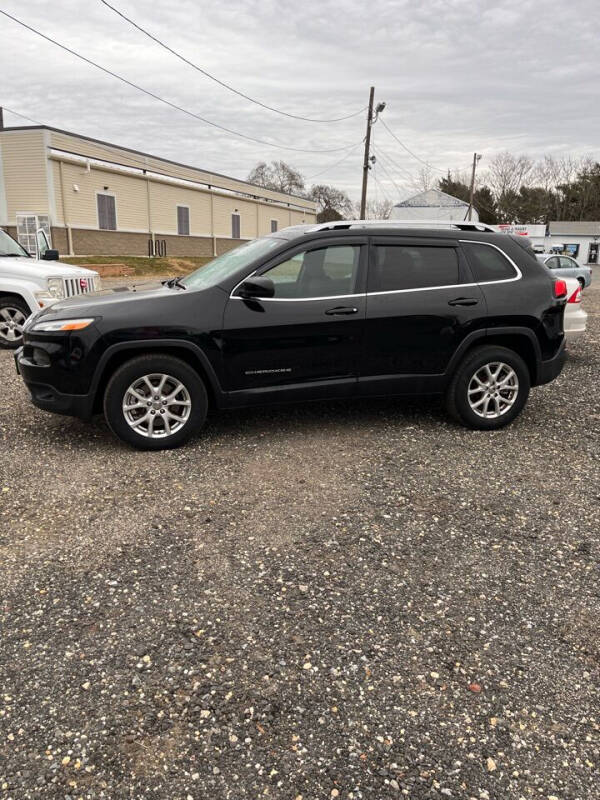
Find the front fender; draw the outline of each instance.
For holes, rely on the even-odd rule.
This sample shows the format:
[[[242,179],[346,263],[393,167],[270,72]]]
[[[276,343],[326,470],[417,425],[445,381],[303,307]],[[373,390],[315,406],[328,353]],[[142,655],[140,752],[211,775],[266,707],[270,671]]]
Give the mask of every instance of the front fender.
[[[40,306],[34,293],[44,291],[36,282],[21,279],[9,278],[4,278],[0,276],[0,295],[10,294],[20,296],[28,306],[32,313],[39,310]]]

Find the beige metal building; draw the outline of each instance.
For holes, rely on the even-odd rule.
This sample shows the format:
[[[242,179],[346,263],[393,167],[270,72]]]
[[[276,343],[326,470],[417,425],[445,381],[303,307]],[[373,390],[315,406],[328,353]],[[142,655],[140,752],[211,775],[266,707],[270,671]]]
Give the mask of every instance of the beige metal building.
[[[82,255],[148,255],[152,253],[179,256],[212,256],[227,250],[246,240],[292,225],[316,220],[315,204],[305,199],[266,189],[246,182],[50,127],[25,127],[0,128],[0,224],[29,250],[34,251],[35,230],[41,227],[49,231],[53,245],[61,254]]]

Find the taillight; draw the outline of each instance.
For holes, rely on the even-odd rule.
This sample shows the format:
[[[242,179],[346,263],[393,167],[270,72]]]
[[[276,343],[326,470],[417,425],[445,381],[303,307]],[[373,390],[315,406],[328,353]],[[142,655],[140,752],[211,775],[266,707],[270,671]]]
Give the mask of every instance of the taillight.
[[[581,286],[578,286],[577,288],[569,298],[567,302],[570,303],[581,303],[582,301],[581,295],[582,289],[581,291]]]
[[[554,284],[554,295],[556,299],[567,297],[567,285],[565,280],[561,279],[555,279]]]

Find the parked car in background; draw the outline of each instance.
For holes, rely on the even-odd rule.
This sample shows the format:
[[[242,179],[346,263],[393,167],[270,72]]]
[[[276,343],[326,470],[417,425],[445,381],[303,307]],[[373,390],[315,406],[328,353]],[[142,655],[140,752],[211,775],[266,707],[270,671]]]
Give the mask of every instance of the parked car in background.
[[[568,341],[579,338],[585,333],[587,321],[587,313],[582,307],[582,295],[583,291],[580,283],[576,278],[568,277],[564,279],[567,286],[567,303],[565,307],[564,322],[564,331]]]
[[[15,240],[0,228],[0,348],[16,348],[22,344],[23,328],[25,321],[32,313],[68,297],[86,294],[100,289],[100,278],[97,272],[82,267],[65,265],[58,262],[58,252],[49,248],[46,233],[42,230],[37,231],[37,257],[33,257]]]
[[[591,268],[589,267],[580,265],[574,258],[568,256],[545,253],[543,254],[537,254],[536,257],[556,276],[576,278],[583,289],[591,284]]]
[[[203,427],[209,406],[226,409],[277,402],[405,394],[437,394],[445,396],[448,413],[465,426],[490,431],[512,422],[524,408],[531,387],[548,383],[560,374],[565,358],[564,316],[567,288],[563,278],[554,279],[520,238],[494,232],[478,223],[342,221],[292,227],[242,245],[183,278],[61,302],[34,315],[26,325],[23,347],[16,352],[16,364],[38,408],[87,418],[101,409],[116,436],[143,450],[178,446]]]

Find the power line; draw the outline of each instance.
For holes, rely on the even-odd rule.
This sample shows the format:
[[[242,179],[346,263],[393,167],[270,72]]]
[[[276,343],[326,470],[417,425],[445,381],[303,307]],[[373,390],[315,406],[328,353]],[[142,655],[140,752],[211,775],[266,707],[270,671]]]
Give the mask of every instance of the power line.
[[[403,143],[388,127],[382,119],[382,124],[388,132],[401,146],[401,147],[418,161],[426,166],[431,169],[445,174],[446,171],[432,165],[423,159],[418,156]]]
[[[363,142],[359,142],[341,159],[315,174],[304,179],[306,182],[311,181],[315,178],[334,168],[345,161]],[[44,123],[14,110],[3,104],[4,110],[18,117],[26,120],[38,126],[44,127]],[[142,159],[137,157],[130,153],[128,153],[126,158],[139,164],[147,171],[149,167],[147,159]],[[114,147],[103,146],[100,142],[95,141],[94,146],[101,149],[108,154],[114,157]],[[164,160],[159,156],[152,157],[160,160]],[[210,170],[199,170],[210,173]],[[248,185],[256,187],[259,185],[252,184]],[[258,187],[263,189],[269,187]]]
[[[406,176],[405,178],[414,183],[416,182],[416,176],[411,173],[396,162],[392,158],[387,152],[382,150],[378,144],[377,150],[378,156],[384,156],[387,161],[404,176]]]
[[[150,156],[143,158],[137,156],[126,147],[127,153],[126,158],[128,162],[134,162],[140,165],[138,169],[155,174],[174,178],[178,180],[191,180],[188,175],[175,174],[164,172],[159,168],[149,164],[148,157],[156,161],[165,161],[171,164],[171,169],[192,169],[214,177],[203,181],[192,181],[220,189],[227,189],[228,187],[219,185],[218,180],[224,178],[230,180],[229,176],[224,176],[207,169],[192,167],[176,163],[165,157],[159,156]],[[128,163],[113,162],[116,155],[115,150],[123,149],[116,145],[106,145],[97,140],[93,139],[95,149],[100,149],[113,159],[112,163],[117,163],[120,166],[130,167]],[[46,127],[47,124],[16,111],[3,104],[2,109],[18,117],[26,120],[40,127]],[[260,186],[242,179],[232,178],[236,181],[247,184],[249,191],[232,190],[249,197],[256,196],[252,189],[269,189],[269,187]],[[300,195],[290,195],[304,200]],[[276,188],[271,191],[280,191]],[[106,163],[111,163],[107,159]],[[353,148],[358,147],[360,143]],[[104,159],[96,159],[101,161]]]
[[[15,111],[9,108],[4,104],[1,106],[4,110],[16,116],[26,120],[38,126],[42,126],[43,128],[43,123],[39,122],[39,121]]]
[[[373,172],[373,178],[374,182],[381,190],[383,194],[385,199],[389,202],[392,202],[389,197],[382,183],[377,177],[375,172]],[[377,197],[376,200],[377,202]]]
[[[305,178],[305,181],[311,181],[315,178],[320,176],[333,169],[345,161],[363,142],[359,142],[349,150],[343,158],[325,168],[325,169],[309,177]]]
[[[263,145],[296,152],[318,153],[342,152],[357,145],[347,145],[343,147],[320,150],[297,148],[266,141],[248,135],[228,128],[205,118],[177,104],[170,101],[106,68],[39,31],[0,8],[0,13],[45,40],[55,45],[88,64],[93,66],[112,77],[168,106],[202,122],[232,135]]]
[[[379,164],[383,169],[388,178],[392,183],[394,187],[399,194],[399,195],[403,195],[404,193],[399,187],[396,183],[394,179],[388,171],[386,167],[384,162],[379,158]]]
[[[289,118],[316,123],[332,123],[347,120],[364,112],[366,107],[345,116],[328,119],[316,119],[290,113],[271,106],[248,95],[216,77],[178,52],[130,18],[118,9],[105,0],[99,1],[124,20],[177,58],[203,75],[226,89],[243,98],[265,109]]]

